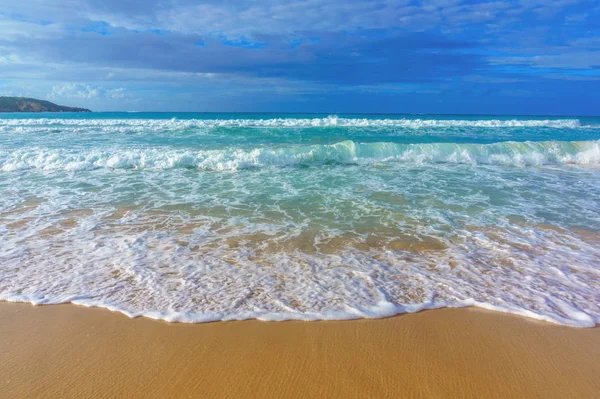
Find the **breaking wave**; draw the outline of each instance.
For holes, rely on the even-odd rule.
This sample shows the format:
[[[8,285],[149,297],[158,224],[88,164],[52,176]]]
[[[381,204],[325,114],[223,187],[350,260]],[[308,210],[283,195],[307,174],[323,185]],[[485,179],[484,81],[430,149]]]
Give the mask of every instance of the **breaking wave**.
[[[76,128],[80,127],[99,128],[113,128],[117,130],[127,128],[135,130],[140,129],[157,130],[197,128],[240,127],[269,128],[281,128],[285,127],[296,128],[325,127],[393,127],[414,129],[423,128],[447,128],[456,127],[497,128],[537,127],[558,128],[576,128],[585,126],[577,119],[533,119],[529,120],[509,119],[489,119],[475,120],[443,119],[389,119],[347,118],[333,116],[322,118],[283,118],[261,119],[146,119],[55,119],[51,118],[21,119],[0,119],[0,130],[25,129],[39,127],[59,127]]]
[[[249,149],[234,148],[219,150],[186,150],[153,148],[145,149],[90,149],[86,150],[64,149],[20,149],[12,151],[0,151],[0,170],[4,172],[30,169],[71,171],[101,169],[166,169],[183,168],[204,170],[225,171],[272,166],[306,166],[328,164],[399,162],[421,164],[441,163],[460,164],[492,164],[522,166],[532,166],[562,164],[574,164],[589,165],[600,164],[600,140],[568,142],[558,141],[536,142],[506,142],[490,144],[464,144],[448,143],[402,144],[384,142],[374,143],[358,143],[351,141],[344,141],[331,145],[290,146],[286,147],[268,147]]]

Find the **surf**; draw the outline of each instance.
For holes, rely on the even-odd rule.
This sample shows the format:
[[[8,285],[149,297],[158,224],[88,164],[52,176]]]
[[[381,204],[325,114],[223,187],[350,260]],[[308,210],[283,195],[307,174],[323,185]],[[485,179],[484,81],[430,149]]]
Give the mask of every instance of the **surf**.
[[[0,170],[4,172],[33,169],[48,171],[78,171],[100,169],[141,169],[160,170],[181,168],[214,171],[232,171],[252,168],[298,166],[313,166],[337,164],[367,164],[396,162],[410,164],[450,164],[536,166],[569,164],[580,165],[596,165],[600,163],[600,140],[594,141],[570,142],[553,141],[545,142],[508,142],[488,144],[440,143],[412,144],[402,144],[386,142],[370,143],[359,143],[352,141],[344,141],[329,145],[321,145],[251,148],[231,148],[220,150],[136,149],[120,149],[116,148],[75,150],[61,149],[22,149],[10,151],[0,151]]]

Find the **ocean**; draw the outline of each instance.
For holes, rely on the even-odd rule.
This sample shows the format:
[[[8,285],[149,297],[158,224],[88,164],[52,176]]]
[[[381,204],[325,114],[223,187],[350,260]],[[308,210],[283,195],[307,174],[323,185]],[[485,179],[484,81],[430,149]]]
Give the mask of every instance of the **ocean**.
[[[434,308],[475,306],[576,327],[590,327],[600,323],[600,118],[495,116],[146,113],[77,113],[69,114],[0,114],[0,300],[45,304],[66,303],[102,307],[134,317],[143,316],[175,322],[200,322],[257,318],[261,320],[314,320],[376,318]]]

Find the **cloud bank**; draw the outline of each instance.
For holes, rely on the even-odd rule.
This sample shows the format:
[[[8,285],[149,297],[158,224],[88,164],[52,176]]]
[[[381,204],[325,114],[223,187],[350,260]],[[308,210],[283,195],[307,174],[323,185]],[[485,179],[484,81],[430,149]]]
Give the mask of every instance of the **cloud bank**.
[[[118,109],[224,111],[419,112],[598,114],[600,81],[600,5],[595,1],[557,0],[479,1],[447,0],[417,1],[404,0],[346,1],[305,0],[293,2],[274,0],[251,1],[133,0],[58,0],[54,2],[27,0],[16,3],[0,1],[0,93],[18,93],[53,99],[101,110]]]

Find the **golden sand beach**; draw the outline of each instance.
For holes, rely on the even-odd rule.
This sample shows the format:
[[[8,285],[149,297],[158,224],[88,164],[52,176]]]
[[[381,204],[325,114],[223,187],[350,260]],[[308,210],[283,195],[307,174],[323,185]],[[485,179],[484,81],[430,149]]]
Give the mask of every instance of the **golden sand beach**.
[[[0,398],[23,398],[596,398],[600,388],[600,328],[577,329],[476,309],[443,309],[374,320],[311,322],[269,322],[251,321],[186,324],[169,323],[142,318],[133,319],[102,309],[90,309],[72,305],[33,306],[29,304],[0,303]]]

